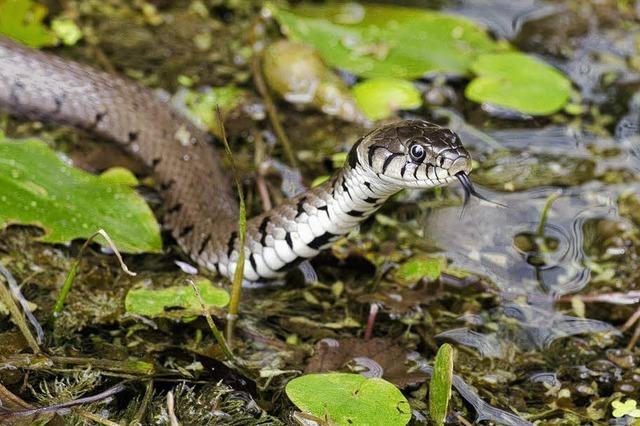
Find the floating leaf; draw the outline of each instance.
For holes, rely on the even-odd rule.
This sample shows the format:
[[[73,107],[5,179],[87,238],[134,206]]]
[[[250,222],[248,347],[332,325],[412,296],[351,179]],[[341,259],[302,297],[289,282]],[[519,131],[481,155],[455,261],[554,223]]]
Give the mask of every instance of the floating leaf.
[[[279,22],[289,38],[309,44],[315,47],[326,62],[333,66],[363,77],[375,77],[418,78],[430,73],[468,74],[471,63],[479,54],[497,51],[502,46],[489,38],[485,30],[467,19],[431,11],[394,6],[373,5],[365,6],[353,3],[321,5],[301,5],[292,10],[280,9],[269,3],[268,8]]]
[[[168,316],[173,318],[180,317],[199,316],[202,312],[201,305],[193,289],[188,284],[160,289],[134,289],[129,291],[125,299],[125,308],[127,312],[152,317]],[[206,307],[216,307],[221,308],[229,304],[229,294],[224,290],[214,286],[209,280],[201,279],[196,283]]]
[[[617,418],[628,416],[636,418],[640,418],[640,409],[636,408],[638,402],[632,399],[627,399],[624,403],[620,400],[616,400],[611,403],[613,410],[612,415]]]
[[[83,35],[81,30],[78,26],[73,20],[66,18],[57,18],[52,21],[51,26],[54,32],[64,44],[70,46],[74,45],[81,39]]]
[[[337,425],[402,426],[406,425],[411,417],[411,409],[408,402],[401,392],[392,384],[380,378],[367,378],[359,374],[337,373],[305,375],[291,380],[286,387],[286,393],[293,403],[301,410],[318,418],[327,419],[329,423]]]
[[[46,233],[39,240],[52,243],[63,243],[79,238],[88,238],[100,229],[104,229],[112,238],[119,250],[130,253],[159,252],[162,246],[158,224],[147,204],[131,188],[68,166],[41,141],[33,139],[19,141],[11,140],[0,135],[0,228],[12,224],[34,225],[42,227]]]
[[[393,114],[396,110],[409,110],[419,108],[422,104],[422,99],[420,91],[410,81],[396,78],[375,78],[356,84],[352,89],[356,102],[360,110],[371,120],[377,120],[387,118]]]
[[[443,268],[446,266],[445,258],[439,257],[415,256],[402,264],[393,273],[394,280],[403,284],[414,284],[418,281],[424,278],[433,280],[439,277]]]
[[[200,91],[196,91],[184,89],[183,94],[183,100],[190,118],[202,127],[209,129],[216,135],[220,134],[219,125],[216,116],[216,108],[220,108],[223,115],[237,107],[242,101],[246,94],[246,90],[230,85],[228,86],[208,88]]]
[[[559,110],[568,102],[571,86],[571,82],[560,72],[546,64],[525,54],[514,52],[487,54],[479,56],[472,66],[472,70],[479,75],[467,87],[465,93],[467,98],[480,103],[487,103],[533,115],[544,115],[551,114]]]
[[[438,425],[444,425],[444,421],[446,417],[448,409],[448,405],[451,395],[451,389],[453,378],[453,360],[454,352],[452,346],[445,343],[439,349],[436,356],[433,375],[430,382],[429,395],[429,403],[430,415],[432,419]]]
[[[115,184],[124,185],[133,187],[139,184],[137,177],[128,169],[121,167],[112,167],[107,170],[100,175],[100,179],[104,182]]]
[[[54,46],[57,42],[57,37],[41,22],[47,13],[47,8],[30,0],[0,0],[0,33],[29,46],[37,48],[47,46]]]

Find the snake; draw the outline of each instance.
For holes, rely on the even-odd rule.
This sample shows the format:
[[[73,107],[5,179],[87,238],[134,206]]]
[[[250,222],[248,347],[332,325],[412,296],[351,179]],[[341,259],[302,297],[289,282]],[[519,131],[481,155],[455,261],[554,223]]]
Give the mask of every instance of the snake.
[[[153,91],[129,79],[45,52],[29,48],[0,35],[0,108],[15,116],[76,128],[114,142],[145,165],[153,177],[163,201],[163,223],[184,252],[201,267],[230,278],[238,267],[241,251],[244,250],[244,278],[251,282],[281,277],[287,270],[312,257],[355,228],[380,208],[390,197],[404,189],[419,189],[439,187],[459,180],[465,189],[465,201],[470,195],[477,195],[468,177],[472,167],[471,157],[457,133],[447,128],[419,119],[394,121],[377,127],[353,143],[343,167],[324,183],[286,200],[273,208],[247,220],[243,248],[238,231],[239,208],[236,192],[211,135],[194,124]]]

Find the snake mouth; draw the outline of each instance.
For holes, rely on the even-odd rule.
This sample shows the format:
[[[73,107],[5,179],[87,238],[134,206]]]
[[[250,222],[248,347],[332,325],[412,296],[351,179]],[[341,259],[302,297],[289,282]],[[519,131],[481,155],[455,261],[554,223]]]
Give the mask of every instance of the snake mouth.
[[[477,192],[470,179],[468,175],[464,172],[459,172],[455,174],[460,182],[464,190],[464,195],[463,210],[467,205],[470,197],[474,197],[479,199],[501,207],[506,207],[505,205],[491,200]]]

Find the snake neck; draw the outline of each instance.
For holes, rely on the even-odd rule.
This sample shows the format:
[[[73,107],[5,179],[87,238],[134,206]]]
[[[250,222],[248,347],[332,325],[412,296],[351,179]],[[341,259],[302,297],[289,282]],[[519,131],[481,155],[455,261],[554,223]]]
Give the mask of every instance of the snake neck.
[[[358,163],[353,166],[347,164],[327,182],[293,198],[273,209],[248,221],[244,249],[245,253],[244,274],[245,279],[251,281],[275,278],[283,275],[285,271],[303,260],[313,257],[340,237],[347,234],[373,213],[392,195],[400,189],[382,181],[373,173]],[[226,239],[218,239],[227,243],[218,243],[214,250],[207,251],[195,258],[201,266],[217,271],[221,274],[231,278],[236,270],[239,254],[240,246],[237,232],[231,232]]]

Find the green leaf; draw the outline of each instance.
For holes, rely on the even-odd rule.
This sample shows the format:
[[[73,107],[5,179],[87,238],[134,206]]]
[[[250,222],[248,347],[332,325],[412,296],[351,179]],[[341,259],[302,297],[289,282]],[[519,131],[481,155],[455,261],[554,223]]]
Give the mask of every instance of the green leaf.
[[[416,109],[422,105],[422,99],[420,91],[410,81],[396,78],[375,78],[356,84],[352,89],[357,105],[367,117],[372,120],[377,120],[387,118],[393,114],[396,110],[405,110]]]
[[[439,349],[436,356],[433,375],[430,382],[429,399],[429,405],[430,415],[433,421],[438,425],[444,425],[444,421],[446,417],[448,409],[448,405],[451,395],[451,389],[453,377],[453,363],[454,351],[451,345],[445,343]]]
[[[432,280],[437,279],[440,275],[442,270],[446,265],[446,260],[441,257],[430,257],[419,255],[412,258],[400,265],[393,273],[394,280],[403,284],[414,284],[418,281],[424,278]]]
[[[395,386],[381,378],[367,378],[361,375],[344,373],[307,374],[292,380],[286,385],[286,393],[293,403],[301,410],[336,425],[403,426],[407,424],[411,417],[411,409],[408,402],[404,396]]]
[[[46,232],[39,240],[52,243],[63,243],[79,238],[88,238],[100,229],[104,229],[111,237],[120,251],[132,253],[160,252],[162,245],[158,224],[149,207],[131,188],[68,166],[41,141],[33,139],[15,141],[0,135],[0,228],[12,224],[35,225],[41,227]]]
[[[282,29],[291,39],[315,46],[326,63],[362,77],[392,77],[409,79],[418,78],[430,73],[468,74],[471,63],[478,54],[501,50],[501,45],[491,40],[485,30],[467,19],[426,10],[392,6],[374,5],[364,6],[355,3],[316,5],[306,4],[291,10],[280,9],[271,4],[267,6],[281,25]]]
[[[528,55],[515,52],[505,53],[487,54],[479,56],[472,66],[472,70],[478,75],[467,87],[465,93],[467,98],[480,103],[487,103],[533,115],[547,115],[558,111],[568,102],[572,83],[563,74],[552,67]]]
[[[83,35],[81,30],[78,26],[73,20],[66,18],[57,18],[52,20],[51,27],[54,32],[64,44],[70,46],[74,45],[81,39]]]
[[[47,13],[47,8],[30,0],[0,0],[0,33],[29,46],[37,48],[47,46],[52,46],[57,44],[57,37],[41,22]]]
[[[128,292],[125,299],[125,308],[127,312],[150,317],[184,317],[199,316],[202,312],[200,303],[193,289],[187,285],[175,286],[162,289],[133,289]],[[229,294],[223,289],[216,287],[207,279],[201,279],[196,283],[206,306],[222,308],[229,303]]]
[[[107,170],[100,175],[100,179],[104,182],[115,184],[124,185],[133,187],[139,184],[137,177],[129,170],[125,168],[121,167],[112,167]]]

